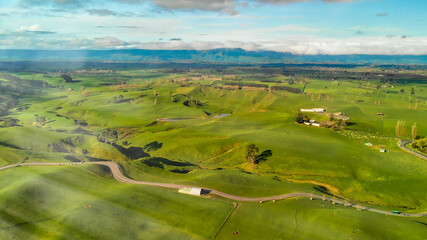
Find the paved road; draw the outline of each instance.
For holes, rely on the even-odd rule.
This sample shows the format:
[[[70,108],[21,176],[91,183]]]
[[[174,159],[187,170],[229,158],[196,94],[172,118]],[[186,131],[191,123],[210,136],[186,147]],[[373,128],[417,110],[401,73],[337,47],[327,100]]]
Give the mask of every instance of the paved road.
[[[207,188],[202,188],[211,194],[237,201],[248,202],[260,202],[286,199],[291,198],[298,198],[302,197],[306,198],[319,199],[331,202],[335,204],[340,204],[349,207],[353,207],[365,211],[374,212],[389,215],[393,214],[389,211],[382,210],[364,206],[326,197],[320,195],[308,193],[292,193],[266,197],[246,197],[238,196]],[[31,166],[59,166],[70,165],[93,164],[103,165],[109,167],[115,179],[123,183],[146,185],[177,189],[184,188],[198,187],[199,186],[194,186],[175,184],[153,182],[139,181],[126,177],[122,172],[119,165],[117,163],[108,161],[98,161],[100,162],[58,163],[28,163],[14,164],[0,167],[0,171],[3,170],[16,167]],[[427,211],[422,213],[403,213],[394,216],[411,217],[423,217],[427,216]]]
[[[414,141],[402,140],[401,139],[398,143],[399,147],[403,149],[403,150],[420,158],[426,161],[427,161],[427,156],[418,152],[414,151],[406,146]]]

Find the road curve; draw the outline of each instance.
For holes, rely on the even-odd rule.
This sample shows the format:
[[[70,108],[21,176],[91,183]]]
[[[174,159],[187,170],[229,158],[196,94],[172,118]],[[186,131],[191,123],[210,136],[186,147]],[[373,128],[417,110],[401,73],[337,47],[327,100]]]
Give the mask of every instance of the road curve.
[[[426,161],[427,161],[427,156],[418,152],[414,151],[414,150],[407,147],[407,145],[413,142],[414,141],[403,140],[399,140],[398,145],[401,148],[405,151],[422,159]]]
[[[244,202],[260,202],[286,199],[291,198],[297,198],[301,197],[315,199],[319,199],[331,202],[334,204],[340,204],[349,207],[353,207],[360,210],[374,212],[387,215],[393,214],[389,211],[382,210],[351,203],[340,200],[334,199],[319,195],[310,193],[291,193],[280,195],[264,197],[246,197],[238,196],[207,188],[203,188],[208,193],[229,199]],[[199,186],[193,186],[176,184],[172,184],[155,182],[139,181],[126,177],[122,172],[119,165],[117,163],[109,161],[99,161],[95,162],[51,163],[36,162],[32,163],[24,163],[8,165],[0,167],[0,171],[16,167],[31,166],[62,166],[71,165],[96,164],[106,166],[110,169],[115,179],[122,183],[146,185],[177,189],[188,187],[187,188],[197,187],[200,188]],[[402,213],[394,216],[411,217],[423,217],[427,216],[427,211],[422,213]]]

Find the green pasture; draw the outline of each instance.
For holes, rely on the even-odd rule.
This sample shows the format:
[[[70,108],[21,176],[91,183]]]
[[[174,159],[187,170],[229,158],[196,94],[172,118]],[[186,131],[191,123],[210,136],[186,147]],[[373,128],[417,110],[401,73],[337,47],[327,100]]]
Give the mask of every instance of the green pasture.
[[[351,239],[355,240],[360,239],[416,239],[423,240],[427,234],[426,223],[426,218],[402,218],[391,215],[387,216],[369,212],[359,211],[354,208],[348,208],[327,203],[320,200],[298,199],[289,199],[274,203],[270,202],[261,204],[243,203],[239,205],[217,236],[217,239]]]
[[[108,171],[97,166],[83,167],[24,167],[0,171],[0,200],[2,208],[0,212],[0,235],[5,239],[146,239],[211,239],[233,206],[228,202],[178,194],[175,190],[169,190],[153,187],[122,184],[113,179]]]
[[[427,166],[425,161],[404,152],[397,145],[395,130],[397,121],[405,121],[407,129],[406,139],[411,139],[410,128],[416,122],[419,136],[427,135],[427,85],[423,83],[393,83],[383,88],[384,83],[373,81],[327,80],[305,79],[309,82],[303,95],[283,91],[231,90],[216,88],[218,82],[224,85],[230,81],[184,80],[205,70],[193,70],[187,74],[167,74],[155,71],[134,70],[97,74],[77,73],[72,77],[80,82],[64,83],[57,73],[48,75],[27,73],[16,74],[23,78],[44,80],[56,87],[41,89],[42,94],[20,96],[20,104],[27,109],[12,109],[7,117],[19,118],[20,127],[0,127],[0,165],[22,162],[43,161],[69,161],[70,156],[78,160],[102,159],[120,162],[128,176],[140,180],[185,184],[207,187],[242,196],[268,196],[292,192],[309,192],[335,195],[349,201],[391,210],[395,209],[405,212],[427,211]],[[150,233],[161,238],[169,238],[177,231],[176,238],[210,238],[218,225],[232,208],[231,204],[206,199],[196,200],[199,207],[212,204],[206,211],[222,211],[203,228],[189,215],[195,211],[190,204],[195,198],[178,195],[172,191],[140,186],[122,186],[107,176],[100,178],[101,172],[77,168],[36,168],[40,170],[8,170],[0,174],[18,179],[3,196],[27,199],[25,186],[36,178],[39,190],[57,192],[59,184],[49,185],[51,180],[65,185],[64,194],[79,203],[87,202],[100,203],[97,208],[81,209],[73,213],[77,203],[66,203],[71,214],[52,219],[31,207],[33,217],[42,214],[38,221],[25,220],[23,216],[11,220],[16,226],[18,218],[35,223],[23,225],[17,236],[24,236],[33,230],[45,238],[56,238],[66,235],[51,235],[57,228],[61,234],[81,230],[82,237],[89,236],[103,237],[104,231],[117,231],[119,237],[120,227],[111,227],[116,220],[134,230],[129,237],[143,237]],[[323,208],[318,201],[291,200],[257,206],[253,204],[241,204],[217,237],[224,239],[233,237],[245,239],[264,236],[268,239],[305,239],[323,236],[327,239],[387,239],[408,236],[410,229],[415,239],[425,233],[425,225],[411,220],[404,220],[338,207]],[[341,131],[295,124],[295,116],[301,108],[327,108],[327,113],[342,112],[350,117],[349,125]],[[288,77],[262,77],[249,75],[239,69],[237,76],[243,79],[239,82],[284,86],[302,89],[305,83],[298,80],[290,86]],[[118,130],[120,137],[116,142],[121,148],[147,152],[151,158],[133,158],[112,145],[98,141],[97,135],[106,128]],[[262,151],[271,150],[272,156],[254,166],[245,159],[248,144],[255,144]],[[163,201],[143,212],[132,197],[135,190],[143,192],[136,197],[145,202],[144,194],[152,195],[151,199],[166,194]],[[168,219],[153,218],[156,207],[166,212],[172,205],[162,206],[171,201],[177,204],[188,200],[190,202]],[[96,218],[110,208],[114,209],[113,219],[104,226]],[[86,180],[86,191],[99,191],[88,196],[72,180],[76,176]],[[79,218],[92,219],[101,230],[85,227]],[[270,216],[264,227],[249,228],[257,221]],[[124,81],[128,84],[116,87],[101,85],[105,83],[114,84]],[[149,150],[145,147],[155,143],[160,144],[157,149]],[[45,123],[35,123],[36,116],[46,118]],[[301,223],[295,229],[295,209]],[[179,214],[189,218],[183,223],[177,221]],[[163,226],[167,226],[164,235],[157,235]],[[135,223],[124,218],[142,218]],[[382,224],[376,231],[368,226]],[[321,115],[318,120],[328,120],[327,115]],[[387,148],[387,153],[380,153],[379,148]],[[232,235],[236,228],[241,230],[238,235]],[[322,229],[328,229],[328,235],[321,234]],[[11,211],[24,211],[16,206]],[[364,146],[367,142],[373,143],[372,147]],[[317,118],[316,114],[307,114],[312,118]],[[343,223],[342,229],[333,227]],[[231,114],[223,117],[214,117],[222,114]],[[399,232],[396,226],[406,229]],[[249,218],[251,211],[255,217]],[[409,93],[415,87],[414,94]]]

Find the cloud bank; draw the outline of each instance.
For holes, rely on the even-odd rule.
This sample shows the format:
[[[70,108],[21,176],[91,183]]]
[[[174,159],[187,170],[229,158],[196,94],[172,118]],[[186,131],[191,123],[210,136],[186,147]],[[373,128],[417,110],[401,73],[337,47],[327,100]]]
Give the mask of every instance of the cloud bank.
[[[191,10],[208,11],[219,12],[231,15],[237,15],[238,13],[235,6],[243,7],[247,7],[249,2],[253,3],[278,5],[285,4],[292,4],[302,2],[314,2],[318,0],[250,0],[246,1],[228,0],[107,0],[103,1],[99,0],[21,0],[21,5],[26,7],[37,6],[50,6],[58,8],[78,8],[90,6],[97,6],[104,2],[113,2],[127,4],[142,4],[148,2],[161,9],[173,11],[180,10],[193,11]],[[319,0],[328,3],[348,3],[360,0]],[[114,15],[114,12],[98,11],[93,13],[102,16],[109,15]]]
[[[255,42],[231,41],[184,41],[178,38],[165,42],[160,41],[153,42],[126,41],[110,36],[92,39],[82,38],[70,38],[59,40],[50,40],[43,38],[30,38],[20,37],[10,38],[0,37],[0,45],[4,48],[13,48],[18,45],[22,48],[35,49],[140,49],[163,50],[209,50],[223,48],[228,48],[232,49],[239,48],[249,51],[266,51],[287,52],[300,55],[316,55],[320,54],[329,55],[361,54],[376,55],[427,55],[427,37],[402,37],[398,36],[368,37],[358,37],[343,39],[309,37],[268,41]]]

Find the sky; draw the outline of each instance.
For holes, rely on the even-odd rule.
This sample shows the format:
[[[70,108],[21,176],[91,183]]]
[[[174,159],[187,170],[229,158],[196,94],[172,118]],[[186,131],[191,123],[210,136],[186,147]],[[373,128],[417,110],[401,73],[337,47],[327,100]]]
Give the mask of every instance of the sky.
[[[0,0],[0,49],[43,49],[47,50],[72,49],[185,49],[205,50],[220,48],[240,48],[250,51],[266,51],[289,52],[295,54],[372,54],[395,55],[427,55],[427,0],[239,0]]]

